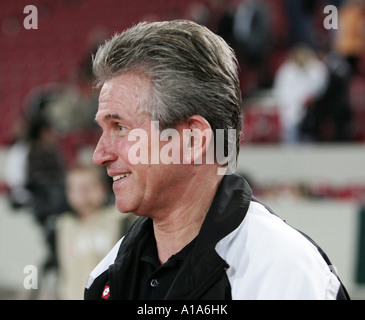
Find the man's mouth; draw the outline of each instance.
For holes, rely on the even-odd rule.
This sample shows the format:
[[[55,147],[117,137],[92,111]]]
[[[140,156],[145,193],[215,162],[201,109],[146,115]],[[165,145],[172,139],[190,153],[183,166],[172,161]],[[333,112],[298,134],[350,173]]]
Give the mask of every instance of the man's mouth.
[[[125,174],[121,174],[119,175],[113,176],[113,181],[115,182],[121,179],[122,179],[127,177],[132,174],[130,173],[123,173]]]

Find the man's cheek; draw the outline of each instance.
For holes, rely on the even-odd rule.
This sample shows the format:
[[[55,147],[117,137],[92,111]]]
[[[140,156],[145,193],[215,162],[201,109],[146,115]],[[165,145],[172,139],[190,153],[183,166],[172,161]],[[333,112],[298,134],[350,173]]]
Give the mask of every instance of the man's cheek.
[[[134,129],[130,132],[128,136],[128,140],[122,147],[123,153],[128,155],[128,162],[133,165],[142,164],[149,164],[149,140],[148,133],[143,129],[137,128],[139,129]]]

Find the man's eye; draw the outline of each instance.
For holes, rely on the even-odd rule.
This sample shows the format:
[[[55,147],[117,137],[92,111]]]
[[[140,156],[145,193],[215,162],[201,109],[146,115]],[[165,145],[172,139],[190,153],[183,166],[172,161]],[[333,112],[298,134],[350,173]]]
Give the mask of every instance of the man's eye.
[[[126,129],[123,125],[117,124],[117,127],[119,131],[122,131]]]

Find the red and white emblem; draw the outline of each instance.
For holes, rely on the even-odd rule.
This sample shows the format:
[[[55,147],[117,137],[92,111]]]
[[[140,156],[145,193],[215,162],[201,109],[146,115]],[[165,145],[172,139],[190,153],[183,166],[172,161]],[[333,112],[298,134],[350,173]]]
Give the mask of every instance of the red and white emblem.
[[[102,295],[102,299],[107,299],[109,298],[110,290],[109,286],[107,284],[104,288]]]

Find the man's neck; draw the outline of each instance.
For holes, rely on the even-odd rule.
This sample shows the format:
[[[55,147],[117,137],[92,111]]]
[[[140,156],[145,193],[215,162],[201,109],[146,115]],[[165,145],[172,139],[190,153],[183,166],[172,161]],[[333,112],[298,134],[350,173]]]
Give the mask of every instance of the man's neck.
[[[162,264],[166,262],[171,256],[177,253],[193,240],[198,234],[213,200],[221,179],[215,179],[214,181],[207,182],[202,189],[190,187],[188,198],[184,206],[184,199],[183,199],[175,204],[176,209],[172,209],[169,213],[161,217],[153,219],[154,232],[156,241],[159,259]]]

